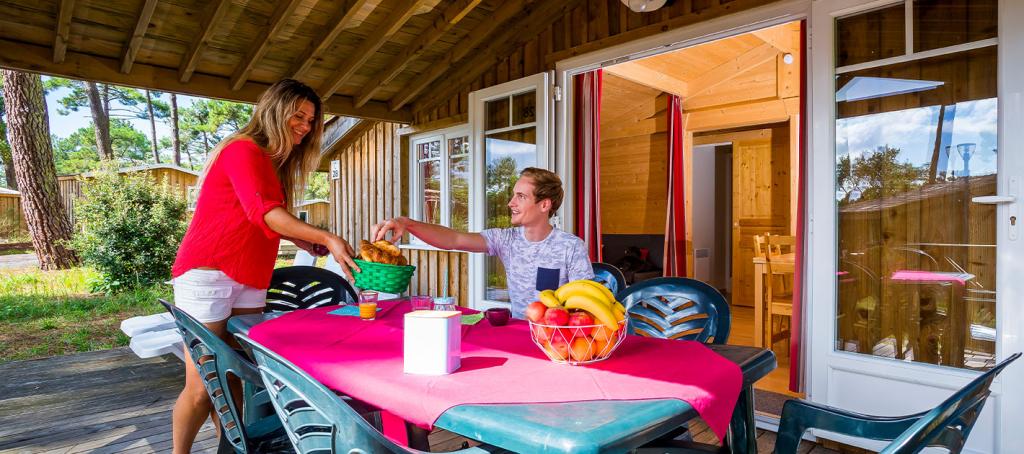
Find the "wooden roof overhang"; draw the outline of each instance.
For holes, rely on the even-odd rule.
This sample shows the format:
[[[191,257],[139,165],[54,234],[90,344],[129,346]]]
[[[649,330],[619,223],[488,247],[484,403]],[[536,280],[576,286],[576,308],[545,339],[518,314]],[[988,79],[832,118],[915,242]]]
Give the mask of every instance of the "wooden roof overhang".
[[[515,46],[512,32],[498,25],[510,21],[528,20],[526,28],[539,28],[563,12],[561,5],[577,3],[518,0],[285,0],[277,1],[205,0],[0,0],[0,66],[31,72],[252,103],[270,83],[289,76],[311,84],[324,99],[327,112],[346,116],[407,123],[412,122],[412,104],[439,87],[461,83],[455,63],[472,65],[481,52],[493,59],[497,51]]]

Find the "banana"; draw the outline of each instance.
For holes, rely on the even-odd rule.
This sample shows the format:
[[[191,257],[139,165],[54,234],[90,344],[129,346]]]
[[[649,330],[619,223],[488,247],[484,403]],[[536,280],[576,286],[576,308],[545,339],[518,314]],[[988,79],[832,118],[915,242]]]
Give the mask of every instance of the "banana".
[[[578,280],[567,283],[554,291],[559,301],[564,302],[568,300],[571,296],[578,295],[584,295],[592,298],[605,306],[609,306],[614,299],[609,301],[605,295],[593,286],[588,285],[582,280]]]
[[[611,309],[614,315],[617,322],[620,322],[626,318],[626,313],[624,308],[620,303],[616,302]]]
[[[565,303],[566,309],[578,309],[586,311],[592,315],[603,325],[613,333],[617,331],[619,327],[618,323],[612,309],[600,301],[587,295],[578,294],[569,296]]]
[[[602,284],[598,282],[591,280],[581,280],[578,282],[582,282],[595,288],[602,293],[609,304],[616,301],[615,295],[606,287]]]
[[[549,308],[556,307],[562,307],[562,302],[556,295],[554,291],[550,290],[545,290],[538,293],[538,298],[543,304]]]

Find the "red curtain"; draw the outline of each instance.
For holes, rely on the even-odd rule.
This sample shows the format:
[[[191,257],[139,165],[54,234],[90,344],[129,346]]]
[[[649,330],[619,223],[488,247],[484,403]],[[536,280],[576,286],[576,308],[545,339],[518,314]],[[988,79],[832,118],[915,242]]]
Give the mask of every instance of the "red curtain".
[[[594,262],[602,262],[600,202],[600,119],[602,76],[601,69],[574,76],[575,109],[574,113],[575,127],[575,154],[576,234],[584,240],[588,248],[590,260]]]
[[[806,80],[807,76],[806,57],[806,21],[801,21],[801,37],[800,48],[801,52],[800,69],[800,108],[798,134],[790,140],[798,140],[798,179],[795,257],[794,287],[792,306],[792,314],[790,318],[790,367],[789,390],[800,393],[803,388],[804,366],[802,359],[802,304],[804,251],[805,189],[806,171],[805,167],[806,147]]]
[[[671,94],[669,98],[668,121],[668,168],[667,215],[665,235],[663,271],[664,276],[686,276],[686,254],[684,164],[684,122],[680,97]]]

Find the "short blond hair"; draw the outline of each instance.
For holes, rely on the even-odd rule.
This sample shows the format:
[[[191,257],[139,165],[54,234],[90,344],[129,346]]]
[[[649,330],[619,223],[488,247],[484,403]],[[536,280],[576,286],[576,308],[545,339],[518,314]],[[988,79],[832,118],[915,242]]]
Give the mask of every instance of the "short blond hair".
[[[535,187],[533,193],[536,203],[546,199],[551,200],[551,208],[549,212],[549,218],[555,215],[562,203],[564,196],[564,192],[560,177],[556,174],[545,169],[529,167],[520,172],[520,176],[529,178]]]

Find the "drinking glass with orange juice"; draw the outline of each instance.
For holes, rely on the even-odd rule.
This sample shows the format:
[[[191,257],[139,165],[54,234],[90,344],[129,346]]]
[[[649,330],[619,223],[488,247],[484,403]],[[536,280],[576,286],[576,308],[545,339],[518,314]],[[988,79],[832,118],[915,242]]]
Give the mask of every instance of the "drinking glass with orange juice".
[[[364,290],[359,293],[359,310],[360,318],[364,320],[374,320],[376,315],[377,310],[378,292],[370,290]]]

